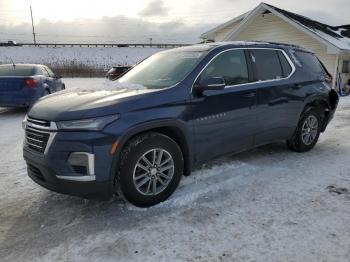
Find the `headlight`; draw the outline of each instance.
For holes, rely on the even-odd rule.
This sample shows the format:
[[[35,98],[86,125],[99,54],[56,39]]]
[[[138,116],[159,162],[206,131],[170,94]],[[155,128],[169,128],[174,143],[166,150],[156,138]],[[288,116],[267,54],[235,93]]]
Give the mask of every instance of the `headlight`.
[[[56,123],[59,130],[94,130],[96,131],[104,129],[104,127],[120,118],[119,117],[119,115],[114,115],[112,116],[100,117],[96,118],[86,119],[77,120],[65,121],[61,121]]]

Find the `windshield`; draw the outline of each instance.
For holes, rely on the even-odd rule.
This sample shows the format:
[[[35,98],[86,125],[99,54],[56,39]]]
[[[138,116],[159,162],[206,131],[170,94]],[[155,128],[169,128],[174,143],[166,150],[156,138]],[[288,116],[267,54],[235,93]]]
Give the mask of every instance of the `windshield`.
[[[34,68],[32,66],[28,66],[16,65],[15,67],[12,65],[3,65],[1,66],[0,67],[0,76],[32,76],[34,72]]]
[[[183,80],[194,68],[198,64],[205,54],[203,51],[166,51],[154,55],[145,60],[117,80],[118,83],[137,84],[141,85],[147,88],[158,89],[169,87]]]

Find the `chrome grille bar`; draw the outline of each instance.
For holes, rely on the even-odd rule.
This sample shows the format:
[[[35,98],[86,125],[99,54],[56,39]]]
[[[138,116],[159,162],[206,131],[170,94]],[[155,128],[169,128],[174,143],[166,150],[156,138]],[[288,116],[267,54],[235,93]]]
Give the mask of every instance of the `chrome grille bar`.
[[[43,120],[35,119],[29,117],[24,120],[25,122],[25,144],[32,150],[39,153],[46,154],[56,134],[57,128],[55,123],[53,122]]]

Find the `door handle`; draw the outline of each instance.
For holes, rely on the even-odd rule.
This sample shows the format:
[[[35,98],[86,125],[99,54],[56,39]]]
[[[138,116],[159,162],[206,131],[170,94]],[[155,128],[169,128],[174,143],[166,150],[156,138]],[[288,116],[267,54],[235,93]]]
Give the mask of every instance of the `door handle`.
[[[247,98],[252,98],[256,96],[256,93],[254,92],[247,92],[243,94],[242,97]]]

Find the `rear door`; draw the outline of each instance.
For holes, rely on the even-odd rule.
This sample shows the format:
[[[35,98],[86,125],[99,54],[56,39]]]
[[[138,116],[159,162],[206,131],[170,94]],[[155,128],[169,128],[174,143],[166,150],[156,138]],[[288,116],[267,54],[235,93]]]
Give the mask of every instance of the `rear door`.
[[[217,156],[231,152],[240,151],[252,147],[253,143],[253,138],[256,122],[256,116],[254,110],[256,102],[256,88],[248,82],[250,82],[247,63],[246,52],[240,49],[234,49],[225,51],[216,56],[204,69],[197,80],[214,77],[224,77],[226,84],[225,90],[205,91],[201,94],[193,94],[192,105],[193,103],[193,121],[195,133],[195,146],[197,160],[202,161]]]
[[[296,69],[284,50],[276,49],[251,49],[249,52],[254,74],[254,80],[257,84],[257,127],[254,139],[254,145],[261,145],[273,141],[287,138],[293,133],[295,126],[294,119],[298,112],[301,102],[298,93],[298,85],[294,85],[289,79]]]

